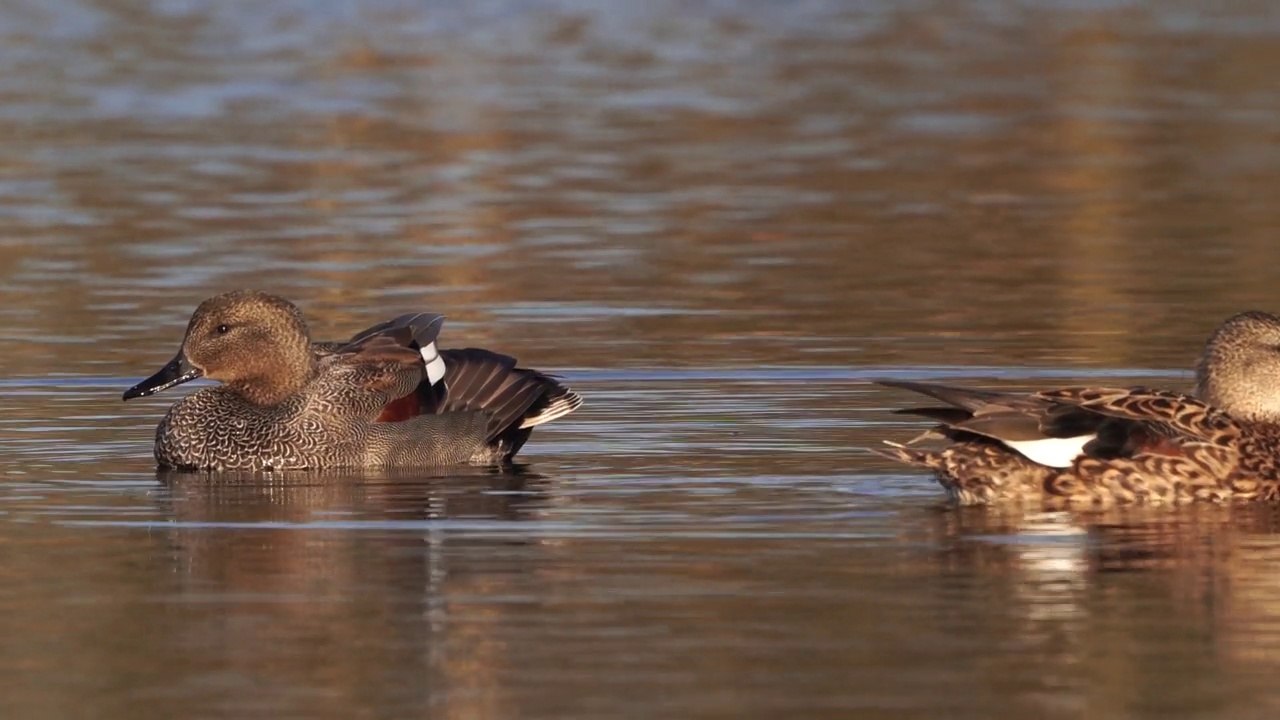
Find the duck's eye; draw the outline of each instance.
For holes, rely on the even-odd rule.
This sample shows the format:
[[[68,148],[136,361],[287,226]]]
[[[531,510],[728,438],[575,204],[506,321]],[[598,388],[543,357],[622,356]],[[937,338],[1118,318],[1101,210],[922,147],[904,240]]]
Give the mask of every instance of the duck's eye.
[[[229,332],[230,326],[226,324],[221,324],[216,328],[216,332],[221,335]]]

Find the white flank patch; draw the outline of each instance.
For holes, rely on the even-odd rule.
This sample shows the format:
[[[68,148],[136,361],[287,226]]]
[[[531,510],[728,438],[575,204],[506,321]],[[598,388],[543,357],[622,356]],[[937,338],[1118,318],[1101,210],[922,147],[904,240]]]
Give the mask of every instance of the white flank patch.
[[[444,360],[440,356],[434,342],[432,342],[420,350],[426,366],[427,376],[431,385],[435,385],[444,377],[446,368]]]
[[[1003,444],[1036,463],[1049,467],[1063,468],[1071,466],[1074,460],[1082,454],[1084,445],[1095,438],[1094,434],[1065,438],[1048,438],[1031,441],[1015,441],[1002,440]]]

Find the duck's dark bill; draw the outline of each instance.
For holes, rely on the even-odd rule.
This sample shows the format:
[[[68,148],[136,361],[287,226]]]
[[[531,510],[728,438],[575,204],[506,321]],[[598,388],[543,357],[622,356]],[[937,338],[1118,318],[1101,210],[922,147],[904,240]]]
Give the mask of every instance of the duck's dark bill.
[[[176,357],[152,376],[125,391],[123,395],[124,401],[154,394],[202,376],[202,371],[192,366],[187,360],[184,354],[180,353]]]

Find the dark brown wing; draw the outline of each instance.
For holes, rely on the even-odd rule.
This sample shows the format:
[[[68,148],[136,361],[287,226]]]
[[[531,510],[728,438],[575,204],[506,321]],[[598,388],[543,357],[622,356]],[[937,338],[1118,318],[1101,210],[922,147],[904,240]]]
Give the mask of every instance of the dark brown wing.
[[[391,335],[407,346],[416,344],[418,349],[424,348],[437,340],[445,319],[444,315],[420,312],[404,314],[385,322],[373,326],[353,336],[347,344],[356,344],[367,338],[378,335]]]
[[[491,439],[507,431],[527,429],[568,414],[581,405],[581,397],[549,375],[532,369],[517,367],[515,358],[484,349],[469,348],[444,350],[440,352],[446,366],[444,381],[433,388],[423,388],[420,394],[424,402],[423,412],[441,412],[481,410],[490,417]]]
[[[313,343],[313,349],[319,356],[327,356],[354,347],[375,336],[391,337],[400,345],[420,350],[437,341],[445,319],[445,315],[418,312],[404,314],[361,331],[345,342],[326,341]]]
[[[950,407],[924,407],[903,409],[894,412],[923,416],[941,423],[937,430],[954,439],[963,434],[975,435],[999,441],[1027,441],[1051,438],[1075,437],[1096,433],[1106,418],[1098,414],[1056,403],[1034,395],[971,389],[931,383],[903,381],[877,381],[882,385],[909,390],[943,401]]]
[[[331,405],[333,411],[374,420],[391,404],[407,396],[412,395],[425,376],[425,368],[421,354],[416,350],[403,345],[401,340],[391,335],[377,335],[344,346],[322,360],[321,369],[312,390],[318,402]]]

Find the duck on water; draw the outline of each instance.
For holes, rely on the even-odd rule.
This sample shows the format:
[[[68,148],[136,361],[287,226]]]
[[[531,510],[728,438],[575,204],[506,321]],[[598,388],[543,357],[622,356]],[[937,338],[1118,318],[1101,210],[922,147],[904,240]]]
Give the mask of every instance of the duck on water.
[[[1238,314],[1225,321],[1208,340],[1196,369],[1194,395],[1143,388],[1064,388],[1024,394],[969,389],[929,383],[882,381],[882,385],[909,390],[941,401],[942,405],[898,410],[936,420],[940,424],[910,442],[872,450],[902,463],[931,470],[950,498],[961,504],[985,504],[1007,501],[1041,502],[1051,506],[1092,507],[1142,503],[1155,504],[1235,500],[1272,500],[1280,497],[1280,316],[1255,311]],[[912,445],[926,438],[949,441],[943,449],[917,449]]]
[[[157,463],[164,468],[219,470],[269,470],[335,468],[381,468],[510,462],[537,426],[568,415],[582,405],[581,397],[548,374],[516,366],[516,359],[484,349],[438,349],[437,340],[444,316],[424,313],[402,315],[364,330],[345,342],[313,342],[300,310],[282,297],[249,290],[220,294],[201,303],[191,318],[179,352],[164,368],[123,393],[124,401],[150,395],[203,376],[222,384],[200,390],[174,403],[157,427],[154,450]]]

